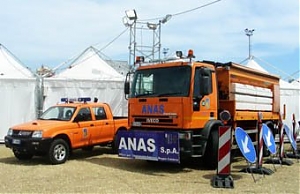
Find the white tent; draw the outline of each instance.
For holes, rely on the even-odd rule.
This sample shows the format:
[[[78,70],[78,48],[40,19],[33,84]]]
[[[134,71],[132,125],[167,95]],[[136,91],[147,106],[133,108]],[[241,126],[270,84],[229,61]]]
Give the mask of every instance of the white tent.
[[[280,95],[281,103],[282,107],[284,104],[286,108],[286,117],[285,122],[287,125],[291,127],[292,125],[293,113],[295,116],[296,121],[300,121],[300,105],[299,107],[300,99],[300,85],[297,85],[299,86],[287,82],[283,80],[280,80]]]
[[[72,62],[67,69],[51,78],[44,78],[44,87],[43,91],[44,95],[44,110],[53,104],[58,103],[61,98],[66,97],[72,98],[81,97],[90,97],[92,98],[97,97],[99,101],[109,103],[115,115],[122,116],[127,116],[127,102],[124,97],[123,87],[124,83],[124,76],[120,74],[113,68],[103,60],[99,54],[99,51],[92,47],[89,47]]]
[[[104,61],[98,53],[99,51],[97,50],[93,47],[89,47],[78,57],[69,65],[69,68],[55,76],[53,77],[59,78],[76,79],[80,79],[113,80],[122,80],[125,78],[121,75],[117,71]]]
[[[11,126],[34,119],[36,115],[35,102],[35,94],[36,80],[31,72],[26,68],[22,64],[17,58],[2,45],[0,43],[0,92],[1,90],[0,100],[2,104],[0,111],[0,121],[1,125],[0,136],[0,142],[4,142],[4,137]]]
[[[246,66],[247,67],[258,70],[259,71],[266,73],[268,73],[267,70],[266,70],[259,65],[253,58],[250,58],[247,63]]]
[[[280,84],[279,82],[280,88],[280,107],[282,110],[282,114],[283,112],[283,108],[285,105],[286,113],[286,118],[284,121],[285,125],[286,124],[290,127],[292,127],[292,117],[293,113],[295,115],[296,121],[300,121],[300,107],[299,102],[300,104],[300,85],[298,84],[292,84],[280,79]],[[250,58],[247,63],[246,66],[263,72],[268,73],[265,69],[260,66],[253,58]]]

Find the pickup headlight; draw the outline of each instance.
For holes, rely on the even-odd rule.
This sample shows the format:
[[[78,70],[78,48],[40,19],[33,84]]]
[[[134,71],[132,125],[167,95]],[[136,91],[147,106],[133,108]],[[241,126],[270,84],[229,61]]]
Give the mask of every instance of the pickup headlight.
[[[13,131],[10,127],[7,133],[8,136],[12,136],[13,135]]]
[[[32,134],[32,138],[42,138],[43,134],[43,131],[39,130],[38,131],[34,131]]]

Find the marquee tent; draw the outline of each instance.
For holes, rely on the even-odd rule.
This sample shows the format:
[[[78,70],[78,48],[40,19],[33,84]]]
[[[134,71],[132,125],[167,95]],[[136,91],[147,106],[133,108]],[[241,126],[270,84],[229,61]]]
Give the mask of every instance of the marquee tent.
[[[127,116],[127,102],[125,99],[123,90],[124,82],[124,76],[120,74],[102,59],[98,50],[93,47],[89,47],[73,61],[71,63],[67,69],[56,75],[50,78],[43,78],[43,98],[44,96],[43,110],[56,103],[58,103],[61,98],[66,97],[72,98],[81,97],[90,97],[92,98],[97,97],[99,102],[104,102],[109,103],[112,108],[114,115],[123,116]]]
[[[34,119],[36,116],[35,101],[35,97],[36,79],[32,72],[22,65],[22,64],[10,51],[0,44],[0,89],[1,93],[0,98],[1,103],[0,114],[1,115],[0,120],[1,125],[0,134],[0,142],[4,142],[4,137],[11,126]]]
[[[258,70],[259,71],[266,73],[267,73],[269,72],[262,67],[252,58],[250,58],[247,63],[246,66],[247,67]]]
[[[292,115],[294,114],[297,121],[300,121],[300,104],[299,106],[300,100],[300,86],[299,84],[295,84],[289,83],[281,79],[279,84],[280,88],[280,107],[282,110],[285,104],[286,110],[286,118],[284,121],[285,125],[286,124],[290,127],[292,127]],[[250,58],[247,63],[246,66],[263,72],[268,73],[265,69],[260,66],[253,58]]]

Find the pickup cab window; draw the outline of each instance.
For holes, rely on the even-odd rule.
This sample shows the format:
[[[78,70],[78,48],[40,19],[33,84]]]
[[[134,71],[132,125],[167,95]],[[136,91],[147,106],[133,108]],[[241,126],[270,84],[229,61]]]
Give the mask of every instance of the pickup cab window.
[[[104,109],[104,107],[94,107],[93,110],[94,111],[96,120],[100,120],[107,119],[107,117],[106,113]]]
[[[92,117],[90,109],[87,107],[83,108],[81,108],[78,113],[75,119],[75,121],[79,122],[84,121],[91,121],[92,119]]]

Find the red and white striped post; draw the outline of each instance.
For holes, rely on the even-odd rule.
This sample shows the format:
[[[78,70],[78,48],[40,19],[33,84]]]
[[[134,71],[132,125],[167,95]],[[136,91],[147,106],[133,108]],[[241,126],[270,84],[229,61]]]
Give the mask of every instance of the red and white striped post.
[[[259,112],[258,115],[258,121],[257,125],[258,133],[258,147],[257,145],[258,152],[257,154],[259,157],[257,161],[257,167],[260,168],[262,167],[263,155],[263,142],[262,125],[262,113]]]
[[[282,162],[282,161],[284,157],[284,132],[282,118],[280,114],[279,116],[279,122],[278,126],[279,132],[279,146],[280,150],[279,157],[280,161]]]
[[[292,124],[293,132],[293,136],[295,140],[296,141],[297,141],[297,137],[296,124],[295,114],[293,112],[292,119]]]
[[[299,153],[297,149],[297,138],[296,123],[295,114],[292,114],[292,129],[291,133],[293,134],[291,134],[295,142],[294,142],[292,143],[291,141],[292,145],[294,143],[296,144],[295,148],[294,146],[292,146],[293,148],[293,153],[291,154],[292,153],[287,154],[288,157],[295,158],[299,159],[300,157]]]
[[[218,157],[218,161],[217,174],[213,179],[213,185],[214,187],[223,188],[233,188],[234,186],[233,179],[231,176],[231,138],[232,136],[231,131],[231,127],[229,126],[220,126],[219,129],[219,136]]]

